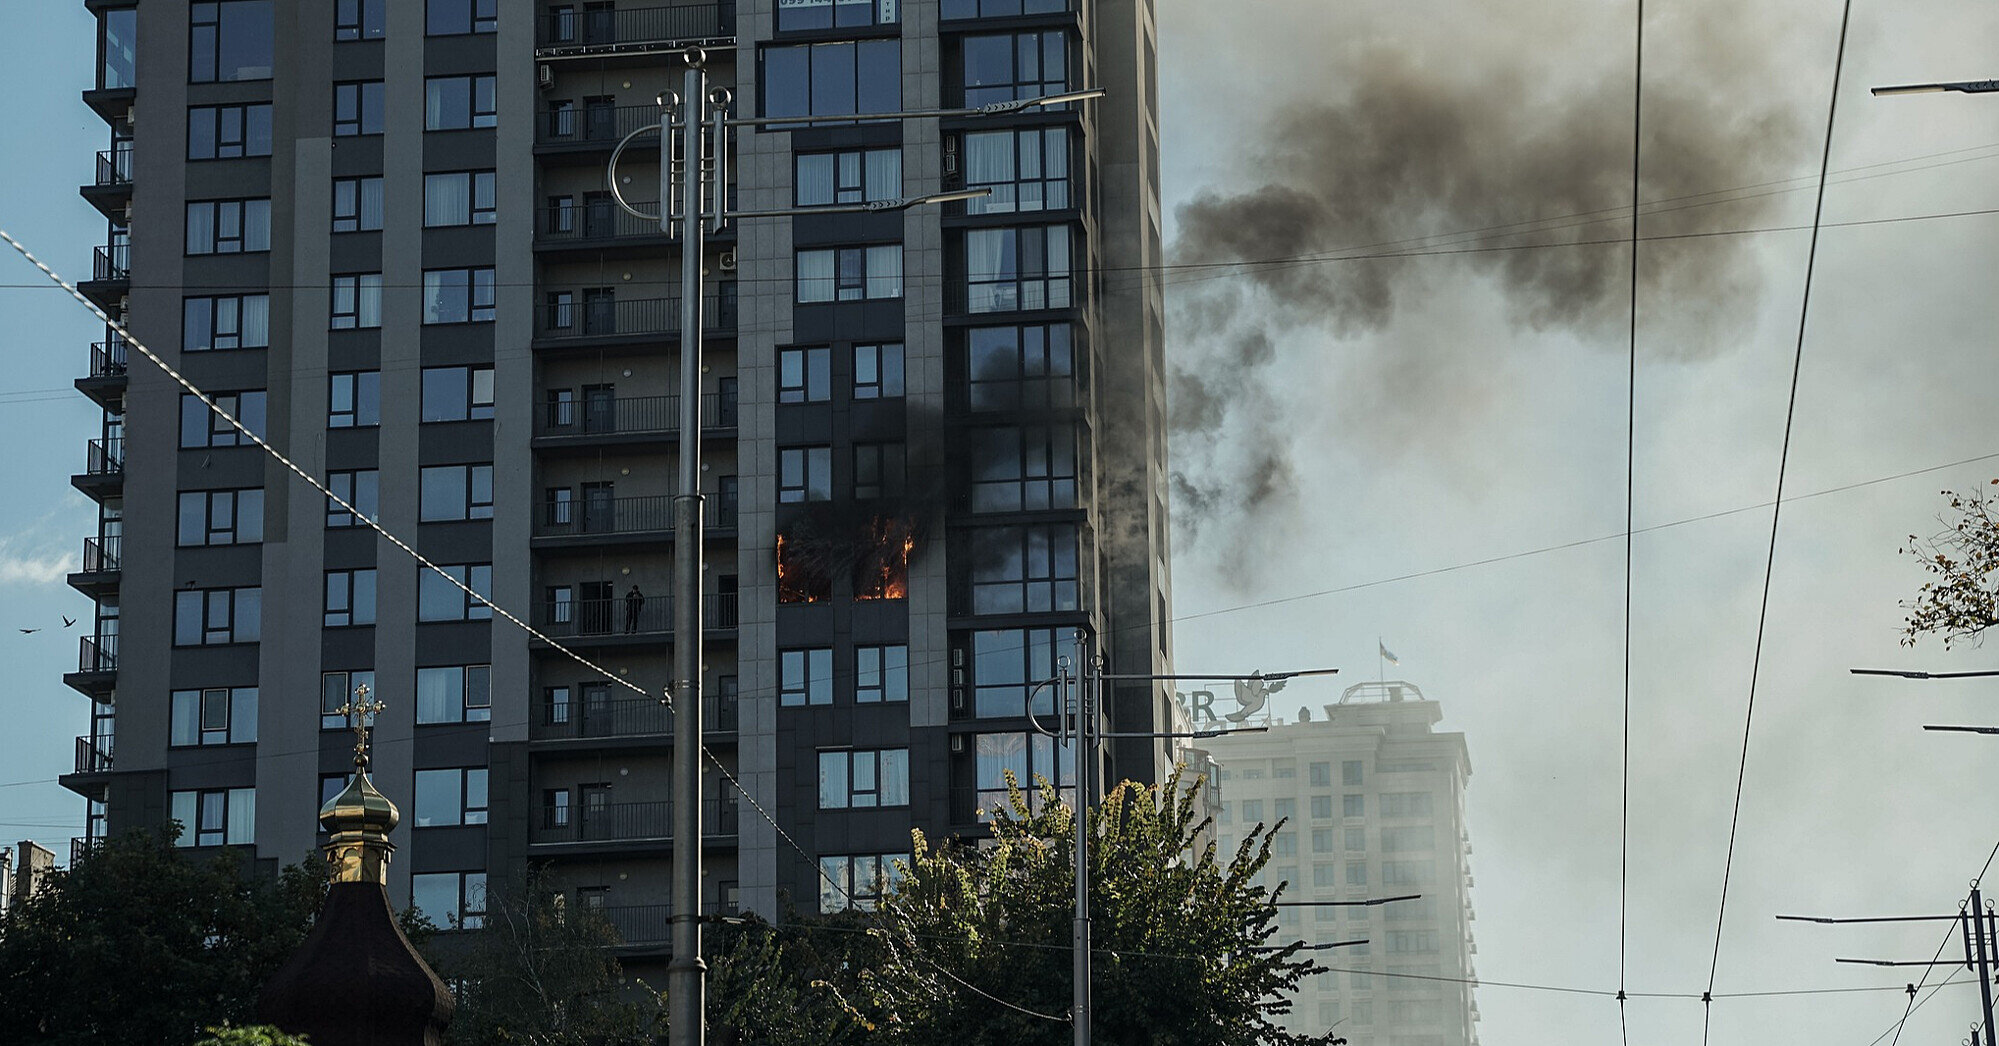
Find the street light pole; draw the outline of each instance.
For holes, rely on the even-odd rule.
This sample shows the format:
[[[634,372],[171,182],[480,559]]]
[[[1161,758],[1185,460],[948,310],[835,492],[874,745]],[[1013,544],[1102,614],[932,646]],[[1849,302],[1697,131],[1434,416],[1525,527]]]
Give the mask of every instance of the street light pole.
[[[1964,81],[1886,86],[1872,88],[1871,93],[1876,96],[1900,95],[1905,94],[1953,92],[1970,94],[1999,92],[1999,78],[1979,81]]]

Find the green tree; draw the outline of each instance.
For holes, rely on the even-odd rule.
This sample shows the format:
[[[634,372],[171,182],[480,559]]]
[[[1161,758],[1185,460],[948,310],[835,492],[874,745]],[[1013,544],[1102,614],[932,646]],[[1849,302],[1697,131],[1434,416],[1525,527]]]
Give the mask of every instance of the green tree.
[[[211,1024],[251,1020],[265,978],[296,948],[316,917],[323,890],[323,864],[316,862],[288,867],[277,877],[253,875],[233,850],[200,860],[175,847],[178,825],[155,831],[131,833],[91,848],[0,923],[0,1043],[72,1044],[133,1043],[187,1046]]]
[[[225,1024],[220,1026],[207,1028],[209,1035],[197,1042],[194,1046],[311,1046],[305,1037],[289,1035],[274,1026],[266,1025],[238,1026]]]
[[[789,921],[782,931],[751,915],[736,924],[727,924],[704,936],[710,952],[705,1008],[712,1041],[721,1046],[855,1046],[868,1042],[872,1028],[847,997],[854,987],[851,971],[879,956],[880,948],[861,919],[846,917]]]
[[[1177,777],[1159,789],[1128,782],[1112,790],[1090,814],[1093,945],[1093,1036],[1098,1042],[1158,1046],[1309,1046],[1339,1042],[1335,1035],[1295,1036],[1275,1023],[1291,1007],[1284,994],[1321,967],[1300,955],[1301,942],[1276,942],[1276,894],[1257,882],[1270,856],[1272,829],[1254,828],[1225,863],[1201,837],[1210,821],[1198,815],[1201,780],[1182,791]],[[995,811],[990,842],[933,846],[917,832],[907,874],[884,903],[877,935],[885,946],[882,961],[858,975],[870,1017],[889,1043],[966,1046],[1057,1046],[1070,1040],[1073,813],[1046,787],[1033,801],[1011,786],[1008,807]]]
[[[1946,649],[1959,642],[1980,640],[1987,629],[1999,624],[1999,492],[1963,493],[1943,491],[1949,511],[1939,518],[1945,529],[1926,539],[1911,534],[1902,552],[1916,557],[1934,578],[1920,586],[1916,600],[1903,605],[1910,612],[1902,632],[1902,644],[1913,646],[1920,635],[1939,634]],[[1990,483],[1999,488],[1999,478]]]
[[[628,984],[612,949],[621,943],[613,926],[597,911],[569,905],[541,869],[535,869],[489,894],[483,926],[458,933],[433,933],[419,920],[413,938],[435,971],[459,984],[458,1007],[445,1037],[449,1046],[499,1046],[530,1043],[538,1046],[620,1046],[648,1044],[656,1009],[646,991]]]

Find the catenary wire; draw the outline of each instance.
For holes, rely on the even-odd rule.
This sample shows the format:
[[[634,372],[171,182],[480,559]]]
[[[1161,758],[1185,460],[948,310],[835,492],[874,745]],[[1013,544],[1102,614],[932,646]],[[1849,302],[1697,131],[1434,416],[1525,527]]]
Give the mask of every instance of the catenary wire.
[[[1747,699],[1745,705],[1743,736],[1733,801],[1707,988],[1710,998],[1717,976],[1734,855],[1737,841],[1772,584],[1784,492],[1809,315],[1832,144],[1836,127],[1837,105],[1851,12],[1851,0],[1844,0],[1832,76],[1820,170],[1797,323],[1797,331],[1771,519]],[[1712,1003],[1703,1003],[1702,1043],[1707,1044],[1711,1025]]]
[[[1874,1044],[1893,1033],[1893,1043],[1898,1044],[1902,1031],[1913,1012],[1935,994],[1936,988],[1932,988],[1929,996],[1925,996],[1921,1002],[1916,1001],[1913,991],[1910,997],[1910,1003],[1901,1019],[1886,1032],[1876,1038]],[[1921,990],[1931,974],[1937,968],[1935,964],[1949,943],[1957,925],[1947,925],[1929,966],[1925,967],[1921,976],[1914,986],[1914,990]],[[1971,881],[1974,886],[1983,880],[1990,870],[1995,858],[1999,858],[1999,840],[1996,840],[1979,872]]]
[[[1630,741],[1635,481],[1636,382],[1641,221],[1643,216],[1641,199],[1643,71],[1645,10],[1643,0],[1635,0],[1632,117],[1632,143],[1628,326],[1627,402],[1622,637],[1622,681],[1619,872],[1618,982],[1617,1000],[1620,1040],[1625,1046],[1629,1044],[1627,1005],[1630,785],[1631,751]]]

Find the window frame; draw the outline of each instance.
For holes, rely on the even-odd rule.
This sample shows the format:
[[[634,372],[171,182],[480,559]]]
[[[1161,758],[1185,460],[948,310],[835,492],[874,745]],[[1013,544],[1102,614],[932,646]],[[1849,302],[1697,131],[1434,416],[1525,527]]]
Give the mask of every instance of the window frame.
[[[439,568],[474,590],[475,596],[446,582],[429,568],[420,568],[418,591],[418,623],[432,623],[492,620],[493,612],[491,604],[492,563],[440,565]],[[440,605],[439,600],[449,601],[449,606]]]
[[[832,304],[845,302],[897,300],[904,297],[905,262],[902,242],[885,244],[868,244],[797,249],[794,254],[794,304]],[[816,275],[823,255],[826,275]],[[807,276],[808,259],[815,274]]]
[[[876,147],[802,151],[795,155],[793,164],[794,206],[803,207],[866,203],[901,199],[904,195],[904,169],[901,145]],[[892,178],[891,167],[887,159],[892,154]]]
[[[374,428],[380,425],[381,374],[379,370],[329,373],[328,389],[327,429]]]
[[[321,701],[320,730],[343,730],[352,728],[346,716],[332,711],[345,705],[355,697],[355,690],[366,684],[371,694],[379,693],[375,687],[375,672],[371,669],[324,670],[321,674]],[[366,722],[372,723],[374,716],[371,712],[363,717]],[[331,700],[337,694],[341,700]]]
[[[492,34],[497,32],[498,8],[497,0],[425,0],[425,37],[442,37]],[[460,11],[446,11],[447,15],[456,15],[462,10],[464,29],[450,28],[442,30],[437,29],[440,7],[456,7]]]
[[[191,107],[187,110],[187,161],[195,162],[272,156],[273,146],[272,103],[259,102]],[[209,132],[205,137],[208,147],[204,152],[197,152],[197,132],[205,126]],[[226,140],[224,130],[234,130],[238,137]],[[226,120],[234,118],[235,128],[226,128]]]
[[[420,425],[468,421],[494,420],[496,406],[495,369],[492,365],[468,365],[425,367],[420,371]],[[432,398],[433,391],[440,396],[456,394],[460,387],[463,395],[441,405]],[[460,376],[455,383],[451,377],[454,373]],[[463,410],[454,410],[462,402]]]
[[[853,366],[850,395],[852,399],[872,401],[904,398],[906,393],[905,343],[898,342],[856,343],[851,346]]]
[[[1074,178],[1074,143],[1067,126],[1060,125],[964,131],[958,143],[964,189],[989,188],[992,194],[964,201],[966,215],[1027,214],[1075,209],[1071,188]],[[1004,178],[977,177],[973,154],[975,144],[982,147],[1003,137],[1007,140]],[[1035,187],[1036,203],[1027,206],[1022,188]],[[1060,142],[1059,157],[1050,161],[1051,143]],[[1022,171],[1032,165],[1040,173],[1025,177]]]
[[[378,231],[383,228],[384,196],[384,178],[378,175],[333,178],[331,203],[332,207],[331,232],[335,234]]]
[[[269,307],[270,297],[267,292],[227,295],[204,295],[183,297],[181,352],[217,352],[264,349],[269,348]],[[203,312],[207,313],[202,325],[206,333],[205,344],[195,345],[190,335],[196,316]],[[262,342],[244,343],[245,332],[261,328]],[[226,335],[223,331],[225,315],[232,315],[233,331]],[[255,313],[261,313],[261,322],[253,324],[247,320]],[[233,339],[235,344],[219,344],[227,339]]]
[[[379,272],[334,274],[330,277],[329,330],[354,330],[377,329],[381,328],[381,308],[383,284],[383,274]]]
[[[487,910],[487,873],[482,870],[414,873],[411,877],[411,908],[424,912],[442,933],[483,929]],[[423,908],[417,896],[427,887],[438,888],[447,877],[452,878],[452,910],[434,915]]]
[[[907,483],[907,447],[903,441],[881,441],[877,442],[858,442],[852,445],[852,496],[857,502],[903,497]]]
[[[271,216],[269,196],[224,199],[192,200],[185,202],[185,219],[184,254],[189,257],[260,253],[270,251]],[[204,208],[207,214],[207,236],[197,244],[197,216]],[[227,234],[224,230],[231,221],[235,227],[234,235]]]
[[[907,644],[873,644],[855,646],[855,681],[854,700],[856,704],[888,704],[907,703],[909,699],[909,649]]]
[[[169,693],[169,748],[184,748],[252,744],[257,741],[258,721],[258,687],[177,688]],[[221,725],[211,728],[209,713],[218,703],[221,709]]]
[[[965,312],[976,315],[1066,309],[1076,307],[1076,245],[1079,239],[1070,223],[1054,223],[966,229],[963,240]],[[990,240],[998,247],[992,258],[997,267],[991,271],[975,270],[980,246]]]
[[[818,809],[822,811],[902,808],[910,805],[909,774],[909,749],[905,747],[824,749],[818,752],[819,788]]]
[[[497,307],[495,266],[474,266],[431,269],[423,269],[423,326],[447,326],[495,322]]]
[[[1073,325],[1067,322],[990,325],[968,328],[965,338],[965,386],[967,407],[974,412],[1073,408],[1077,402],[1082,378]],[[1006,368],[1003,376],[994,377],[996,365]]]
[[[182,823],[183,833],[174,841],[177,848],[255,845],[255,805],[256,795],[253,787],[175,790],[169,792],[169,817]],[[212,829],[206,827],[210,819],[206,815],[213,801],[219,827]],[[183,818],[183,811],[193,816]]]
[[[830,402],[832,395],[831,347],[825,346],[791,346],[778,349],[777,382],[777,402],[781,405],[789,405]]]
[[[416,769],[413,774],[411,828],[463,827],[488,824],[490,812],[490,778],[487,766]],[[435,809],[431,803],[449,802],[451,810],[449,821],[426,815],[426,809]],[[441,796],[435,792],[442,787],[446,794]]]
[[[485,129],[497,127],[497,109],[496,74],[464,74],[425,77],[425,119],[424,128],[425,132]],[[463,82],[465,92],[463,122],[459,122],[460,114],[451,108],[459,101],[454,95],[445,94],[452,82]]]
[[[335,569],[324,571],[323,628],[371,627],[376,624],[376,610],[378,583],[376,567]]]
[[[260,641],[262,594],[260,585],[201,589],[180,589],[174,593],[173,616],[173,647],[180,648],[256,643]],[[191,614],[197,619],[192,622],[184,621],[184,615]]]
[[[830,706],[833,702],[833,650],[829,647],[788,648],[779,652],[779,689],[780,707]]]
[[[177,495],[176,548],[215,547],[261,544],[264,538],[263,526],[265,491],[259,487],[181,491]],[[189,515],[191,505],[196,503],[200,521],[199,540],[189,540]],[[221,527],[217,525],[218,519],[227,520]],[[226,508],[218,511],[218,506],[225,504]]]
[[[818,445],[778,448],[779,469],[778,504],[797,504],[833,500],[832,447],[829,443]]]
[[[419,473],[419,523],[479,521],[494,519],[493,463],[468,463],[420,467]],[[459,473],[454,487],[436,490],[436,498],[446,499],[442,501],[435,500],[429,477],[434,474],[440,477],[440,482],[450,482],[442,478],[447,471]],[[455,493],[457,498],[448,498],[450,493]],[[457,514],[438,514],[451,511]]]
[[[970,109],[996,102],[1027,100],[1068,92],[1077,49],[1070,45],[1068,32],[1057,27],[1000,33],[970,34],[960,37],[959,58],[961,104]],[[974,60],[973,49],[1004,40],[1008,54],[1005,61],[993,63],[997,67],[1003,66],[1009,79],[973,84],[974,66],[983,62]],[[1031,56],[1038,78],[1024,74],[1023,44],[1031,39],[1033,43]],[[1051,79],[1048,68],[1052,61],[1060,66],[1060,79]],[[1060,41],[1060,54],[1051,54],[1049,41]],[[1043,107],[1042,111],[1061,111],[1069,105]]]
[[[386,35],[386,11],[385,0],[336,0],[334,19],[334,42],[342,42],[384,39]]]
[[[491,664],[448,665],[420,666],[416,669],[416,725],[446,725],[473,722],[491,722]],[[425,681],[427,673],[433,681],[432,686],[442,686],[442,690],[434,696],[426,691]],[[433,707],[432,697],[443,698],[443,708]],[[435,718],[438,711],[444,711],[446,718]]]
[[[379,469],[330,470],[327,477],[327,487],[361,512],[364,518],[371,519],[379,516]],[[326,503],[327,509],[325,529],[344,529],[354,527],[367,527],[368,523],[356,518],[329,498]],[[345,517],[344,521],[336,522],[337,517]]]
[[[984,528],[968,531],[968,547],[973,548],[967,586],[973,615],[1067,612],[1079,609],[1082,601],[1082,550],[1080,529],[1072,523],[1047,523]],[[1018,571],[1011,570],[1017,550]]]
[[[1082,475],[1076,426],[1071,423],[987,427],[969,430],[967,441],[969,510],[974,513],[1065,510],[1081,508]]]
[[[271,0],[201,0],[189,5],[188,64],[188,83],[193,84],[246,82],[272,80],[275,67],[275,11]],[[271,28],[271,36],[266,43],[265,66],[237,65],[229,75],[224,75],[225,48],[229,43],[227,11],[263,10],[262,22]],[[203,62],[203,29],[211,27],[213,36],[207,42],[207,62]],[[262,75],[242,75],[245,70],[254,71],[262,69]],[[247,28],[253,30],[264,27],[253,24]],[[246,27],[239,25],[234,30],[239,33]],[[209,21],[203,18],[205,12],[210,16]]]
[[[229,448],[254,445],[251,440],[208,407],[212,403],[261,436],[266,426],[268,401],[267,390],[242,390],[209,394],[207,401],[188,392],[181,396],[180,450]],[[200,442],[190,442],[190,427],[197,418],[201,419]]]
[[[460,171],[426,172],[424,176],[423,197],[424,204],[423,227],[428,228],[451,228],[495,224],[497,220],[496,185],[496,169],[474,169]],[[464,186],[461,195],[464,205],[462,218],[455,215],[441,217],[433,213],[433,181],[443,185],[441,179],[464,179]]]
[[[381,135],[385,132],[386,93],[384,80],[337,81],[333,86],[333,103],[331,113],[332,138]]]

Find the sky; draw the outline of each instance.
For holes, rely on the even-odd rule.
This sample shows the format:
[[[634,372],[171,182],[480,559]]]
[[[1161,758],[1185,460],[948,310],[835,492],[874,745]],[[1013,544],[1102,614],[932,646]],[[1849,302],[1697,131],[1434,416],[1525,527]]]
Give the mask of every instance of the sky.
[[[1843,73],[1762,638],[1758,626],[1840,9],[1793,0],[1647,5],[1642,196],[1649,201],[1641,250],[1633,456],[1628,790],[1623,769],[1628,263],[1633,7],[1569,0],[1482,6],[1427,0],[1261,0],[1247,5],[1158,0],[1170,332],[1176,418],[1175,654],[1182,672],[1341,665],[1347,678],[1292,684],[1281,704],[1325,703],[1376,671],[1379,641],[1467,737],[1483,1042],[1618,1042],[1618,1006],[1602,997],[1502,987],[1490,981],[1614,991],[1648,992],[1717,992],[1897,986],[1914,973],[1833,964],[1834,956],[1927,959],[1940,939],[1931,925],[1825,927],[1775,921],[1775,914],[1880,915],[1948,912],[1999,837],[1999,820],[1968,800],[1999,785],[1994,739],[1922,732],[1922,723],[1995,723],[1990,683],[1854,678],[1851,666],[1967,670],[1999,667],[1992,650],[1898,645],[1902,607],[1923,576],[1900,546],[1937,528],[1940,493],[1999,478],[1999,422],[1993,415],[1999,214],[1907,219],[1999,208],[1999,97],[1870,98],[1867,85],[1994,76],[1999,9],[1970,0],[1855,5]],[[102,332],[22,263],[1,261],[1,380],[0,569],[0,840],[80,835],[82,802],[53,783],[88,724],[85,700],[62,685],[88,605],[64,585],[94,515],[70,485],[97,414],[70,386]],[[93,33],[80,3],[0,0],[0,33],[22,44],[3,69],[10,162],[0,173],[0,224],[71,274],[84,270],[104,224],[75,194],[109,136],[77,97],[90,78]],[[1717,1000],[1707,1030],[1713,1043],[1800,1041],[1863,1046],[1901,1017],[1905,996],[1887,991]],[[1699,1042],[1704,1008],[1694,999],[1633,998],[1626,1013],[1630,1043]],[[1962,1039],[1975,994],[1949,988],[1910,1019],[1909,1040]],[[1738,822],[1732,818],[1752,677],[1756,688]],[[1215,263],[1357,254],[1368,258],[1232,268]],[[1715,931],[1733,820],[1736,828],[1718,951]]]

